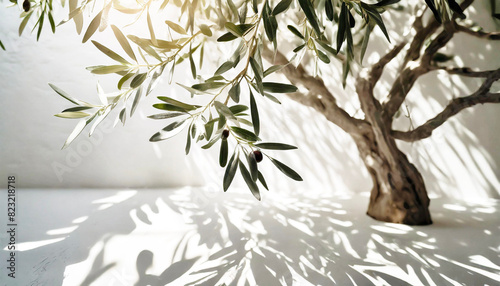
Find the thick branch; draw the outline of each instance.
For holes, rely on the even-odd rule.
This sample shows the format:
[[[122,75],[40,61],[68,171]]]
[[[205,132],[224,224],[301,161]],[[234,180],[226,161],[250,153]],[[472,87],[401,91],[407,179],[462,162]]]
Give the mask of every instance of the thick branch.
[[[405,99],[407,94],[411,89],[418,78],[429,71],[429,69],[424,67],[421,65],[413,68],[409,67],[403,70],[398,76],[395,80],[389,92],[389,97],[383,105],[383,116],[385,120],[390,121],[394,115],[398,110]]]
[[[464,76],[464,77],[481,78],[486,78],[492,73],[496,72],[495,70],[481,71],[474,71],[470,68],[466,67],[461,68],[441,67],[437,67],[434,69],[439,70],[443,70],[450,74]]]
[[[301,85],[308,89],[309,93],[305,94],[298,92],[287,95],[292,99],[300,103],[313,108],[322,114],[329,120],[341,128],[348,133],[358,133],[367,123],[362,120],[353,118],[344,110],[338,106],[335,97],[328,89],[322,79],[310,76],[306,71],[302,65],[300,65],[296,68],[291,65],[288,65],[281,70],[281,74],[285,75],[290,82],[295,85]],[[288,64],[288,60],[282,53],[278,51],[275,57],[273,51],[265,47],[262,54],[264,58],[270,62],[274,60],[274,64],[284,65]]]
[[[463,32],[472,36],[489,40],[500,40],[500,32],[489,32],[479,31],[475,31],[467,27],[466,27],[456,24],[455,26],[458,31]]]
[[[422,26],[422,20],[423,14],[416,18],[413,24],[413,28],[417,31],[415,35],[406,54],[402,67],[404,67],[411,61],[415,61],[420,57],[420,53],[423,45],[428,36],[431,35],[439,28],[440,24],[433,18],[429,24],[425,27]]]
[[[451,101],[442,112],[437,115],[436,116],[414,130],[406,132],[396,131],[392,131],[391,134],[394,138],[406,141],[411,142],[430,137],[433,131],[444,123],[444,122],[464,109],[478,104],[491,103],[500,103],[500,93],[490,93],[489,90],[494,82],[500,79],[500,69],[494,71],[490,71],[485,81],[477,91],[471,95],[465,97],[457,98]]]
[[[370,72],[369,72],[372,84],[375,85],[375,84],[380,78],[386,65],[391,61],[399,54],[406,44],[406,42],[403,42],[396,46],[389,52],[384,56],[375,64],[371,67]]]
[[[452,39],[456,32],[456,30],[452,22],[448,22],[443,24],[444,29],[439,34],[434,40],[433,39],[427,48],[426,48],[424,53],[421,58],[421,64],[427,67],[429,66],[435,54],[442,48]]]

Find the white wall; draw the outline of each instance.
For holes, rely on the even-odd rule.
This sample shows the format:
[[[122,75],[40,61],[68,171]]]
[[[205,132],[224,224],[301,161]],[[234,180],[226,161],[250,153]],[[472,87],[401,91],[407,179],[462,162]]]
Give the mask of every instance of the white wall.
[[[70,105],[52,91],[46,83],[53,83],[78,98],[96,102],[95,82],[99,81],[107,91],[112,91],[116,78],[91,75],[84,67],[111,62],[90,43],[81,44],[81,36],[76,35],[72,23],[59,27],[55,36],[46,27],[39,42],[27,31],[20,39],[17,35],[19,20],[16,9],[0,9],[0,37],[8,51],[0,51],[1,94],[0,99],[0,182],[5,183],[7,174],[16,174],[19,187],[73,188],[78,187],[165,187],[185,185],[220,184],[223,172],[218,166],[217,153],[194,148],[189,156],[184,156],[184,133],[171,140],[153,144],[147,141],[150,136],[166,124],[145,118],[156,111],[151,106],[155,101],[154,97],[147,98],[124,127],[110,128],[117,114],[112,114],[91,139],[82,134],[68,149],[59,150],[76,122],[52,116]],[[270,183],[277,190],[353,192],[368,191],[371,184],[350,138],[310,110],[281,97],[284,104],[279,106],[268,101],[260,101],[263,121],[273,123],[265,127],[261,137],[297,145],[301,150],[275,155],[302,173],[305,183],[295,183],[281,175],[268,164],[263,164]],[[401,144],[422,171],[430,192],[436,195],[450,195],[462,198],[497,196],[500,189],[500,153],[497,145],[500,135],[492,124],[500,119],[499,105],[486,105],[466,111],[441,127],[433,138],[414,144]],[[413,123],[417,126],[434,115],[452,96],[447,85],[451,82],[448,77],[440,84],[430,76],[414,88],[407,102],[411,110]],[[497,68],[500,64],[498,53],[500,46],[464,36],[454,40],[449,52],[463,53],[464,61],[486,68]],[[479,1],[473,16],[483,22],[486,30],[497,29],[489,19],[485,6],[487,1]],[[460,78],[453,78],[454,96],[465,96],[478,82],[469,80],[464,86]],[[185,92],[163,82],[154,95],[167,94],[174,96],[184,96]],[[348,95],[351,90],[343,91],[336,79],[329,82],[334,93]],[[384,48],[387,42],[383,38],[370,42],[370,49]],[[112,33],[107,31],[94,37],[98,40],[109,44]],[[185,82],[190,73],[177,68],[177,81]],[[398,123],[399,127],[407,129],[409,122],[403,116]],[[375,53],[364,61],[374,62],[379,56]],[[395,71],[389,68],[386,79]]]

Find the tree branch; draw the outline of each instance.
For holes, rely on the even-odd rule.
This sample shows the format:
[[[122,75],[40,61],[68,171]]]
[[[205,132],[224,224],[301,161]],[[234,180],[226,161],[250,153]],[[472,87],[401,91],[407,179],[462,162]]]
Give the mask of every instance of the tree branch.
[[[438,51],[438,50],[442,48],[455,36],[456,30],[452,22],[448,22],[443,24],[444,29],[439,34],[434,40],[432,40],[428,47],[425,49],[424,53],[421,58],[421,63],[427,67],[431,65],[430,64],[434,56]]]
[[[479,31],[475,31],[467,27],[457,24],[455,24],[455,28],[459,31],[473,36],[476,37],[489,40],[500,40],[500,32],[489,32]]]
[[[406,132],[398,131],[391,131],[392,136],[397,139],[411,142],[430,137],[433,131],[440,126],[450,118],[466,108],[468,108],[478,104],[491,103],[500,103],[500,93],[490,93],[489,90],[494,82],[500,79],[500,69],[493,71],[489,71],[485,81],[476,92],[468,96],[454,99],[445,107],[443,111],[414,130]]]
[[[395,81],[389,93],[388,97],[383,104],[384,111],[382,115],[386,121],[390,121],[398,110],[416,81],[420,76],[434,69],[430,64],[432,59],[439,49],[445,46],[452,38],[456,30],[453,24],[456,18],[455,14],[451,22],[443,23],[444,30],[429,44],[422,56],[421,51],[423,45],[428,38],[434,34],[441,25],[432,17],[427,27],[421,27],[420,19],[421,15],[417,17],[413,26],[417,32],[412,41],[405,57],[402,67],[402,71]],[[469,7],[475,0],[464,0],[461,5],[463,10]],[[407,66],[409,62],[417,60],[421,58],[419,66]]]
[[[423,10],[421,15],[417,16],[412,26],[416,33],[414,37],[406,54],[405,59],[402,65],[404,68],[408,63],[408,62],[417,60],[420,56],[420,53],[423,45],[428,36],[431,35],[439,28],[440,24],[433,17],[430,23],[425,27],[423,27],[422,22],[422,18],[425,10]]]
[[[442,67],[436,67],[432,69],[439,70],[443,70],[450,74],[458,75],[466,77],[479,78],[487,78],[490,74],[495,72],[495,70],[481,71],[473,71],[471,68],[467,67],[460,68]]]
[[[279,71],[288,78],[287,79],[294,85],[301,85],[308,89],[309,93],[305,94],[299,92],[288,94],[290,98],[302,104],[313,108],[322,114],[329,120],[341,128],[348,133],[359,133],[361,129],[367,125],[365,121],[351,117],[347,112],[338,106],[335,97],[328,89],[322,79],[310,76],[301,64],[296,68],[289,64]],[[277,64],[284,65],[288,64],[288,60],[282,53],[278,51],[275,56],[273,51],[265,47],[262,53],[263,57],[268,61]]]
[[[371,79],[370,80],[374,86],[375,84],[380,78],[386,65],[396,57],[401,51],[405,46],[407,44],[406,42],[402,42],[381,58],[377,63],[372,66],[369,72],[370,77]]]

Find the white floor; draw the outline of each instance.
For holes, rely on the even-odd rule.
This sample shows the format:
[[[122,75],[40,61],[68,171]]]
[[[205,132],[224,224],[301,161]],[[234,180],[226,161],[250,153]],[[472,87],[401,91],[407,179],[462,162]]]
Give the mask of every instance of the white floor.
[[[476,204],[452,201],[445,199],[433,199],[431,207],[434,222],[433,226],[413,227],[376,222],[364,214],[368,198],[362,195],[346,196],[312,197],[306,192],[300,197],[288,197],[266,193],[262,202],[258,202],[248,193],[238,194],[202,189],[183,188],[174,190],[18,190],[17,196],[16,279],[8,277],[5,263],[8,253],[4,242],[8,240],[6,231],[1,231],[2,244],[0,281],[6,285],[250,285],[500,285],[500,206],[498,201],[492,200]],[[1,204],[6,205],[6,196],[2,195]]]

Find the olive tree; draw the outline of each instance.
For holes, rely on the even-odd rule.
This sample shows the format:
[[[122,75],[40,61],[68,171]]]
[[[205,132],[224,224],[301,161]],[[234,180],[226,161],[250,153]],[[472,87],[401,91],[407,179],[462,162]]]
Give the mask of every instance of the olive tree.
[[[368,211],[369,216],[381,221],[423,225],[432,223],[429,211],[429,199],[422,176],[396,144],[397,140],[412,142],[426,138],[449,118],[463,110],[478,104],[500,102],[500,93],[489,90],[500,77],[500,70],[478,70],[468,66],[453,66],[450,56],[440,52],[458,32],[493,41],[500,39],[500,33],[485,31],[467,19],[467,8],[475,1],[436,0],[414,1],[386,0],[379,1],[341,0],[157,0],[124,2],[120,1],[68,0],[69,14],[60,24],[74,20],[78,32],[83,32],[83,42],[90,41],[114,63],[88,67],[93,74],[118,74],[117,92],[109,96],[98,87],[99,103],[95,104],[76,99],[54,85],[49,85],[54,91],[74,105],[55,116],[80,119],[62,148],[67,146],[90,124],[90,134],[116,108],[117,120],[125,123],[127,117],[131,117],[143,97],[151,94],[160,77],[171,82],[177,66],[184,65],[192,71],[191,84],[177,83],[185,89],[185,99],[160,96],[153,106],[161,112],[148,117],[158,120],[167,120],[166,126],[149,139],[154,142],[168,139],[187,128],[186,155],[193,144],[199,142],[203,149],[218,147],[220,167],[224,168],[223,191],[229,188],[236,174],[240,173],[254,197],[260,200],[259,188],[268,187],[258,165],[261,160],[270,160],[281,172],[295,180],[302,180],[301,176],[290,167],[267,154],[267,150],[288,150],[296,147],[283,143],[269,142],[259,136],[262,125],[259,119],[258,104],[280,103],[275,95],[281,93],[306,106],[313,108],[352,137],[373,181]],[[420,77],[438,70],[454,75],[482,79],[482,84],[475,92],[452,100],[440,113],[420,126],[408,131],[395,130],[393,124],[411,89]],[[56,30],[52,0],[26,0],[22,3],[11,0],[24,9],[18,33],[23,32],[30,18],[38,19],[33,28],[38,37],[47,20],[52,30]],[[355,113],[348,113],[324,81],[345,85],[351,82],[361,109]],[[398,42],[391,39],[383,19],[390,13],[402,13],[411,19],[408,36]],[[374,30],[386,37],[386,51],[372,66],[362,62]],[[130,25],[144,24],[148,26],[147,36],[128,34],[126,27],[118,27],[108,21],[110,12],[128,16]],[[379,83],[385,68],[392,61],[399,66],[386,95],[376,97],[374,90]],[[122,49],[113,51],[104,44],[91,40],[94,32],[111,29],[115,37],[108,41],[118,41]],[[208,71],[200,70],[208,54],[224,60],[216,69]],[[342,76],[334,79],[322,71],[331,65],[342,68]],[[281,73],[289,82],[268,79],[272,73]],[[89,22],[84,25],[84,11],[93,12]],[[495,1],[491,1],[492,17],[500,17],[495,12]],[[229,55],[221,53],[218,45],[232,51]],[[256,100],[258,96],[270,101]]]

